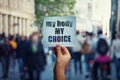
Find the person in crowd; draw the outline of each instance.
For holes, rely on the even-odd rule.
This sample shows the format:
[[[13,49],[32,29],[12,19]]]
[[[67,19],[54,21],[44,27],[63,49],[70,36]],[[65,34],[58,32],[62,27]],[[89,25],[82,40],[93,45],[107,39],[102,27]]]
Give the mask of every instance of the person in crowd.
[[[47,63],[46,56],[47,52],[46,54],[44,50],[43,41],[42,43],[43,36],[41,32],[42,31],[38,32],[37,32],[39,43],[40,43],[43,50],[43,54],[42,57],[44,58],[43,61],[43,62],[44,67]]]
[[[18,46],[16,52],[16,56],[18,63],[19,67],[20,79],[23,80],[25,76],[24,69],[24,65],[23,61],[24,63],[25,53],[25,49],[26,41],[25,36],[21,36],[21,38],[19,37],[17,41]]]
[[[4,41],[1,34],[0,35],[0,57],[1,59],[1,54],[3,54],[3,49],[2,48]]]
[[[105,80],[112,80],[110,78],[111,72],[110,63],[111,59],[110,56],[107,55],[107,54],[109,50],[109,46],[107,42],[104,38],[100,38],[97,43],[97,49],[96,50],[98,54],[99,55],[95,57],[97,58],[95,58],[93,67],[92,76],[93,77],[92,80],[98,80],[99,79],[98,76],[98,69],[100,69],[101,73],[101,77],[103,80],[103,71],[105,70],[107,74],[105,77],[106,77]]]
[[[12,51],[11,58],[11,63],[12,65],[10,69],[12,73],[13,72],[16,64],[16,51],[17,47],[16,36],[12,35],[10,36],[9,37],[9,41],[10,39],[9,43],[12,47],[13,53]]]
[[[6,35],[4,32],[3,32],[1,36],[2,36],[2,39],[5,39]]]
[[[86,65],[87,63],[86,67],[87,71],[86,69],[87,73],[86,76],[87,78],[90,74],[91,70],[91,66],[93,62],[95,55],[96,50],[94,38],[95,37],[93,33],[91,32],[89,32],[87,36],[87,39],[86,40],[89,46],[89,50],[87,54],[85,55]]]
[[[0,54],[2,54],[3,52],[2,48],[4,41],[5,38],[4,38],[2,34],[0,34]],[[0,56],[1,56],[2,55],[0,55]]]
[[[25,60],[24,65],[26,69],[29,69],[27,70],[29,75],[29,79],[27,80],[40,80],[40,76],[42,71],[43,71],[45,67],[45,63],[44,60],[45,62],[44,58],[45,60],[45,55],[43,50],[43,46],[41,42],[40,43],[39,39],[40,41],[38,33],[36,33],[36,32],[32,34],[31,39],[32,40],[27,41],[25,48]],[[36,75],[34,78],[33,73],[34,71],[36,74]]]
[[[10,41],[9,42],[13,49],[15,51],[17,48],[16,36],[11,36],[9,37]]]
[[[111,40],[104,35],[103,36],[103,31],[102,30],[98,30],[97,35],[98,40],[97,41],[101,38],[102,38],[106,40],[109,46],[110,46],[111,42]]]
[[[76,38],[77,36],[76,44],[72,49],[72,57],[74,61],[74,67],[75,73],[76,75],[79,70],[81,74],[82,72],[81,68],[82,70],[81,65],[81,49],[82,43],[82,39],[79,33],[79,31],[76,31]],[[78,66],[79,66],[79,67],[78,68]]]
[[[87,70],[88,68],[87,63],[86,59],[87,61],[86,56],[87,55],[88,55],[90,47],[90,46],[86,40],[85,40],[82,46],[82,50],[81,51],[82,55],[81,58],[82,64],[82,68],[84,68],[86,69],[83,69],[83,73],[85,76],[85,78],[88,78]],[[84,66],[86,67],[83,67]]]
[[[1,33],[0,35],[0,44],[3,44],[4,43],[4,39],[5,39],[2,35]]]
[[[2,47],[3,53],[1,55],[2,68],[3,76],[2,78],[4,79],[8,78],[8,75],[9,65],[10,61],[9,63],[10,59],[10,56],[12,52],[12,48],[10,44],[9,43],[9,39],[7,38],[6,37]]]
[[[116,69],[117,75],[118,80],[120,79],[120,33],[118,33],[116,34],[116,38],[117,39],[113,40],[111,50],[112,57],[113,57],[116,65]]]

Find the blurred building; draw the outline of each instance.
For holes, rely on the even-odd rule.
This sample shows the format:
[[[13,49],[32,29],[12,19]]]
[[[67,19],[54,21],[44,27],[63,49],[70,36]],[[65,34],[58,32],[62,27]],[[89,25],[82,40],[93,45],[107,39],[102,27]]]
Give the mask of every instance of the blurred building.
[[[116,38],[115,37],[117,31],[117,27],[119,24],[119,17],[117,20],[117,14],[119,14],[118,9],[118,0],[111,0],[111,13],[110,26],[111,36],[112,40]]]
[[[117,15],[118,13],[117,20],[117,32],[120,32],[120,0],[118,0],[118,4],[117,11],[118,9]]]
[[[5,35],[12,34],[17,34],[24,35],[28,35],[32,32],[30,30],[34,20],[35,15],[34,14],[34,0],[0,0],[0,33],[4,32],[7,34]]]
[[[77,17],[77,20],[76,25],[78,30],[81,31],[92,31],[92,29],[91,25],[88,25],[88,23],[92,22],[90,20],[92,16],[92,8],[91,1],[87,0],[76,0],[75,9],[75,13]],[[88,8],[89,6],[89,10]]]
[[[76,0],[75,11],[75,12],[77,16],[77,29],[81,31],[82,30],[90,31],[91,33],[91,31],[95,33],[96,34],[98,29],[102,29],[104,34],[108,33],[107,34],[108,38],[109,36],[110,31],[109,27],[109,24],[111,12],[111,0]]]
[[[107,33],[107,37],[110,37],[110,26],[109,22],[110,24],[111,10],[111,0],[93,0],[93,19],[92,17],[93,21],[93,27],[97,27],[99,30],[101,28],[103,30],[103,34],[106,35]]]

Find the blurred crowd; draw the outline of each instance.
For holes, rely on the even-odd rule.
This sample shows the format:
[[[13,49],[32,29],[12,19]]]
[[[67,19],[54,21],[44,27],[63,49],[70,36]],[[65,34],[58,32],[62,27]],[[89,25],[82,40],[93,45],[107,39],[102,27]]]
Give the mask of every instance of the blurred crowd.
[[[112,41],[104,35],[103,36],[102,30],[99,30],[97,34],[95,34],[91,32],[86,32],[83,34],[82,34],[78,31],[76,31],[76,38],[77,38],[75,42],[76,45],[73,47],[68,47],[68,49],[71,54],[72,59],[70,60],[73,62],[75,74],[76,74],[79,72],[81,74],[85,74],[85,78],[87,78],[91,77],[92,79],[93,80],[99,80],[99,77],[103,79],[100,80],[111,80],[111,68],[110,64],[113,63],[114,63],[116,67],[117,77],[118,80],[120,79],[120,33],[117,33],[116,35],[116,39]],[[27,80],[41,80],[41,74],[44,70],[47,63],[47,59],[46,57],[51,54],[51,57],[54,64],[55,60],[55,56],[53,53],[52,48],[45,48],[42,43],[42,34],[37,32],[33,32],[30,37],[23,36],[17,35],[19,34],[14,35],[10,35],[6,37],[5,33],[1,34],[0,35],[0,60],[2,64],[2,78],[4,79],[8,78],[8,74],[10,66],[12,63],[12,68],[14,68],[16,64],[16,60],[17,60],[19,67],[20,78],[21,80],[25,80],[26,76],[26,72],[28,75]],[[66,75],[69,76],[71,68],[71,62],[70,62],[67,67],[66,70]],[[33,75],[34,71],[36,74],[36,76]],[[100,73],[100,76],[97,75]]]
[[[29,75],[28,80],[40,80],[40,75],[42,71],[43,71],[46,64],[46,56],[44,52],[43,46],[41,40],[41,36],[38,32],[34,32],[29,38],[25,36],[21,36],[17,34],[18,35],[10,35],[7,37],[6,38],[5,33],[1,34],[0,35],[0,58],[2,65],[2,79],[7,79],[8,77],[8,73],[10,65],[11,64],[12,64],[12,68],[14,68],[16,64],[16,59],[19,65],[19,67],[20,79],[22,80],[26,79],[25,78],[26,71]],[[33,79],[34,75],[33,73],[35,72],[36,73],[36,77],[34,78]]]
[[[76,75],[79,71],[80,74],[84,74],[85,76],[85,78],[91,78],[93,80],[111,80],[111,63],[114,63],[116,67],[116,71],[115,71],[117,75],[117,79],[119,80],[120,78],[120,33],[117,33],[116,35],[116,39],[112,41],[112,40],[105,35],[104,36],[102,30],[100,30],[96,33],[98,34],[94,34],[93,32],[85,32],[85,34],[80,34],[78,30],[76,33],[77,37],[77,44],[74,48],[73,46],[71,54],[72,55],[72,59],[74,62],[75,73]]]

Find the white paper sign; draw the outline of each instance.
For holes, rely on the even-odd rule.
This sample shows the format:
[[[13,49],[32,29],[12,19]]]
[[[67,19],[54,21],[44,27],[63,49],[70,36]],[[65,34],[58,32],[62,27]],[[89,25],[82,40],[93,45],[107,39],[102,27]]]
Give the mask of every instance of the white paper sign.
[[[72,47],[75,46],[76,36],[76,17],[71,16],[69,17],[46,17],[44,18],[43,27],[42,34],[43,32],[43,45],[47,47],[53,47],[57,45],[55,44],[60,44],[60,45],[68,47]]]

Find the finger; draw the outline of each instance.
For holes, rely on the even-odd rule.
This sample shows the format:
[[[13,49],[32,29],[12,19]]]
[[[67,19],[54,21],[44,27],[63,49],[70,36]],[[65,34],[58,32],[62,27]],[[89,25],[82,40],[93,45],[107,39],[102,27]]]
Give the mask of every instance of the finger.
[[[61,56],[62,55],[61,48],[61,47],[58,43],[56,46],[56,54],[57,56]]]
[[[69,56],[69,52],[67,48],[62,46],[61,48],[62,48],[64,54],[68,54]]]

